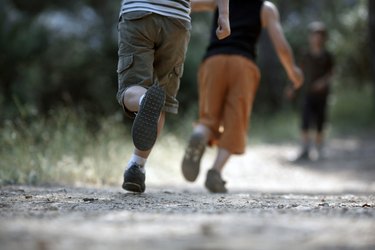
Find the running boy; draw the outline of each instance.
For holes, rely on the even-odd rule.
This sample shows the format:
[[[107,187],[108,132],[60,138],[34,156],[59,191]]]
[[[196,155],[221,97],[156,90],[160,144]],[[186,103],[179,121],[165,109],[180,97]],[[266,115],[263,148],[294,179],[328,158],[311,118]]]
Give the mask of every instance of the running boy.
[[[135,147],[134,152],[129,161],[124,174],[124,180],[122,187],[126,190],[136,192],[145,192],[145,164],[159,133],[163,127],[165,119],[165,112],[178,113],[178,102],[176,97],[179,87],[179,82],[182,75],[186,51],[190,36],[190,0],[122,0],[118,29],[119,40],[118,45],[118,89],[117,98],[127,115],[135,119],[132,128],[132,136]],[[230,34],[228,14],[228,0],[216,0],[219,8],[218,25],[216,32],[218,39],[224,38]]]
[[[218,40],[212,33],[210,43],[198,73],[199,95],[199,121],[192,134],[187,147],[182,164],[182,172],[187,181],[195,181],[199,173],[200,167],[200,161],[207,144],[217,143],[217,155],[212,167],[207,174],[205,185],[208,190],[215,193],[228,192],[221,177],[221,173],[228,159],[234,154],[243,154],[245,150],[247,134],[248,123],[253,103],[260,78],[260,71],[255,63],[256,53],[256,47],[261,30],[265,28],[268,32],[282,64],[286,71],[289,78],[297,89],[302,84],[303,78],[301,71],[295,64],[292,52],[289,45],[284,36],[279,20],[278,10],[271,2],[258,0],[231,0],[229,5],[231,29],[231,36],[223,40]],[[193,11],[215,10],[215,6],[211,0],[192,0]],[[218,16],[217,10],[214,18]]]

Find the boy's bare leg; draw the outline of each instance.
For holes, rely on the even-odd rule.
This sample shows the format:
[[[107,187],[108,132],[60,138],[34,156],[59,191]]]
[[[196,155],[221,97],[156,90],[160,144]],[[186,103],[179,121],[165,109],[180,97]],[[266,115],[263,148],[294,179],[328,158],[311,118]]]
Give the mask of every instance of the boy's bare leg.
[[[124,97],[123,101],[126,108],[131,111],[136,112],[139,110],[140,102],[140,98],[145,94],[147,90],[144,88],[140,86],[132,86],[127,89],[124,94]]]
[[[305,146],[307,147],[309,145],[310,141],[310,136],[308,131],[302,131],[302,141],[304,148]]]
[[[126,168],[124,175],[124,181],[122,187],[126,190],[134,192],[145,192],[145,166],[147,159],[151,152],[152,145],[150,149],[144,150],[138,149],[136,146]],[[141,104],[141,98],[145,97],[147,91],[145,88],[138,86],[134,86],[127,89],[124,95],[123,101],[126,108],[131,111],[135,112],[139,112]],[[156,139],[160,133],[164,126],[165,118],[165,112],[161,112],[156,118],[158,118],[156,126]],[[134,126],[134,122],[133,124],[132,133]],[[134,142],[134,136],[133,139]]]
[[[324,140],[324,136],[323,132],[317,132],[316,135],[315,142],[315,146],[317,151],[317,155],[318,159],[320,159],[324,158],[323,145],[324,141],[322,140]]]
[[[323,133],[321,132],[317,132],[315,141],[316,145],[322,145],[323,141]]]
[[[300,155],[298,156],[297,160],[307,160],[309,159],[310,143],[310,135],[309,131],[302,131],[302,142]]]
[[[228,150],[222,148],[218,148],[217,155],[212,168],[207,172],[207,175],[205,183],[206,188],[211,192],[216,193],[226,193],[227,191],[225,184],[226,182],[222,179],[221,174],[221,173],[231,154]]]
[[[301,139],[302,137],[301,146],[301,150],[298,155],[296,159],[295,160],[296,162],[300,161],[309,160],[310,142],[310,138],[309,131],[307,130],[303,130],[301,133]]]
[[[212,168],[213,169],[220,173],[221,173],[224,168],[224,167],[231,155],[231,153],[225,149],[221,148],[218,148],[217,155]]]
[[[127,89],[124,94],[123,102],[127,110],[134,112],[138,112],[133,122],[132,130],[132,134],[133,142],[136,148],[142,151],[146,151],[151,150],[157,138],[158,134],[158,124],[160,120],[160,116],[165,100],[165,90],[158,85],[154,84],[154,85],[147,89],[143,87],[139,86],[132,86]]]
[[[140,102],[141,97],[145,94],[147,90],[144,88],[140,86],[134,86],[127,89],[124,95],[124,99],[123,101],[125,105],[125,106],[128,110],[136,112],[139,110]],[[151,149],[146,151],[142,151],[135,148],[134,150],[134,154],[140,157],[147,159],[150,153],[151,153]],[[164,126],[165,118],[165,114],[163,111],[162,113],[159,120],[158,127],[158,136]]]

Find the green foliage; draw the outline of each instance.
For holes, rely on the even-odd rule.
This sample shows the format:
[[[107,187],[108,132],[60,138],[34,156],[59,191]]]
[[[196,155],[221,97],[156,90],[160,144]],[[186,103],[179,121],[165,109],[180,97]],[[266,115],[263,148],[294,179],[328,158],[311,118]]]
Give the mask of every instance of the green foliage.
[[[48,114],[50,109],[61,106],[68,106],[74,109],[84,109],[87,113],[110,115],[120,110],[115,99],[117,84],[116,66],[117,62],[117,40],[116,27],[120,1],[81,0],[81,1],[4,0],[0,2],[0,122],[8,118],[13,119],[19,115],[19,104],[34,112]],[[368,43],[367,0],[327,1],[304,0],[300,1],[274,1],[279,9],[283,28],[298,60],[300,53],[307,48],[307,25],[310,21],[319,20],[326,22],[330,34],[328,46],[335,56],[336,64],[335,73],[341,84],[363,85],[369,83],[370,71],[370,56]],[[185,64],[185,69],[178,98],[181,103],[181,113],[187,112],[196,106],[197,98],[196,78],[198,68],[207,45],[210,34],[212,14],[197,13],[192,15],[193,25],[191,40]],[[282,97],[283,89],[288,83],[286,76],[267,38],[262,38],[259,48],[259,64],[262,71],[262,80],[254,108],[255,112],[271,114],[284,108]]]
[[[375,132],[374,128],[375,126],[375,112],[371,89],[371,88],[368,84],[364,87],[356,88],[344,86],[337,86],[331,100],[331,109],[330,114],[332,122],[332,126],[336,134],[340,135],[351,134],[356,134],[363,135],[370,131]]]
[[[93,133],[86,121],[86,115],[72,112],[71,110],[64,109],[57,111],[48,118],[40,118],[29,121],[21,119],[14,121],[7,121],[0,131],[0,139],[2,143],[0,147],[0,185],[21,183],[25,184],[48,183],[66,183],[75,184],[79,183],[106,184],[117,183],[118,179],[117,171],[121,173],[122,162],[118,162],[119,158],[128,157],[130,153],[131,141],[125,127],[119,122],[119,118],[115,116],[99,121],[100,128]]]
[[[119,107],[115,99],[117,77],[115,72],[117,59],[115,34],[118,11],[113,2],[103,3],[100,7],[96,1],[85,1],[86,3],[74,1],[7,1],[3,2],[3,17],[0,21],[0,76],[0,83],[1,91],[0,98],[1,120],[17,117],[19,111],[15,106],[15,100],[27,107],[47,115],[50,109],[63,105],[77,108],[78,106],[94,114],[110,114]]]
[[[249,130],[249,143],[253,144],[262,143],[284,143],[288,141],[291,142],[295,142],[299,140],[299,126],[300,122],[298,113],[292,112],[292,110],[283,110],[285,111],[274,113],[271,115],[266,116],[258,113],[255,113],[251,119],[251,126]]]

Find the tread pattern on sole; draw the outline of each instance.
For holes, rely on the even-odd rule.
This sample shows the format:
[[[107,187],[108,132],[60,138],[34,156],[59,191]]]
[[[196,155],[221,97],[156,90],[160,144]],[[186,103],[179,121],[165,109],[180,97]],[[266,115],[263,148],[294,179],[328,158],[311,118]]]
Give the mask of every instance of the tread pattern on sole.
[[[160,114],[165,102],[165,91],[161,87],[157,85],[152,85],[147,91],[141,103],[140,109],[134,121],[132,129],[132,134],[133,142],[136,148],[140,150],[145,151],[150,150],[153,146],[156,140],[157,136],[157,131]]]
[[[182,164],[182,173],[186,180],[191,182],[195,181],[198,176],[200,169],[200,162],[202,157],[205,150],[205,144],[204,144],[202,135],[197,134],[193,134],[190,139],[189,142],[188,146],[186,149],[184,157]]]

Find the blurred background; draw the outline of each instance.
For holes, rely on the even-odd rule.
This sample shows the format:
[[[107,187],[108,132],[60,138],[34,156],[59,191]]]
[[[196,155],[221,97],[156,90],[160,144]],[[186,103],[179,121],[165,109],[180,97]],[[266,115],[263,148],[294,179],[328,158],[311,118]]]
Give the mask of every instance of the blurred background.
[[[117,24],[120,1],[84,0],[0,0],[0,184],[28,184],[51,183],[76,184],[81,183],[117,185],[122,176],[122,168],[132,150],[132,142],[130,136],[131,121],[125,118],[115,98],[117,87]],[[318,19],[326,23],[329,32],[328,47],[335,59],[335,69],[332,94],[330,100],[328,137],[375,135],[375,2],[368,0],[347,0],[335,1],[313,0],[273,1],[279,9],[284,30],[298,61],[307,47],[307,24]],[[300,98],[290,102],[284,98],[284,89],[290,85],[267,36],[263,32],[258,50],[258,61],[262,74],[262,80],[255,102],[249,144],[289,142],[298,144]],[[165,131],[154,159],[158,161],[170,157],[174,158],[173,167],[178,168],[187,136],[190,132],[197,113],[196,73],[208,41],[212,17],[210,13],[192,14],[192,35],[179,94],[180,114],[168,117]]]

